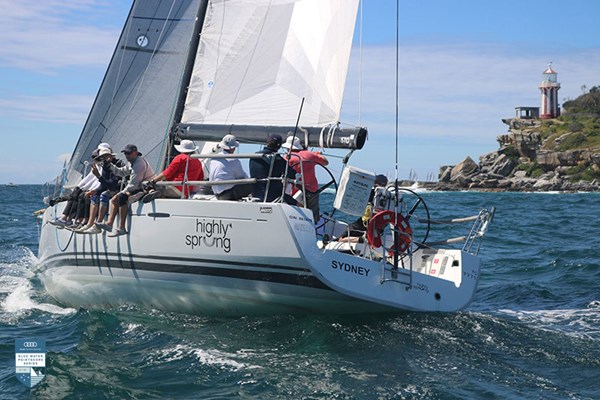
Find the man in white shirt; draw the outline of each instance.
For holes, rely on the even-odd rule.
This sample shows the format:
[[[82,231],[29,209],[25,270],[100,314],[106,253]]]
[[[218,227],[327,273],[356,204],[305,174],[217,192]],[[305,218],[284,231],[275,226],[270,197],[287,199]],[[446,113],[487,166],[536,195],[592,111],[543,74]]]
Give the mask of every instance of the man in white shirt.
[[[244,179],[249,178],[243,169],[239,159],[216,158],[211,160],[209,168],[209,180],[214,181]],[[218,200],[238,200],[246,196],[249,196],[252,191],[252,184],[236,184],[228,183],[220,185],[213,185],[213,190]],[[239,145],[234,135],[229,134],[224,136],[218,146],[221,150],[221,154],[233,154]]]

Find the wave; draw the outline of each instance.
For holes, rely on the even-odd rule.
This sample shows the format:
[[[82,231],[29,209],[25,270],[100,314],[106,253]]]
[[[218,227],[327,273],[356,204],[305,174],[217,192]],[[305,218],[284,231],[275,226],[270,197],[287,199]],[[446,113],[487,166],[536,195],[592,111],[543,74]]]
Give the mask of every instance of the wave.
[[[204,349],[194,346],[186,344],[178,344],[176,346],[159,350],[148,356],[149,363],[153,365],[160,364],[165,364],[186,359],[191,358],[201,365],[215,367],[232,371],[261,368],[260,366],[247,363],[240,361],[250,356],[252,352],[248,355],[249,350],[239,350],[234,353],[231,353],[216,349]]]
[[[77,310],[70,308],[63,308],[57,305],[46,303],[37,303],[32,297],[34,291],[29,281],[24,278],[18,278],[9,283],[14,283],[16,287],[13,292],[6,297],[1,303],[2,309],[4,312],[16,314],[22,314],[28,311],[34,310],[38,310],[49,313],[61,315],[75,313]],[[5,282],[0,281],[0,285],[4,286]]]
[[[4,254],[8,258],[7,262],[0,262],[0,309],[2,312],[0,315],[0,320],[8,323],[12,322],[15,323],[21,317],[27,315],[34,310],[38,310],[46,313],[63,315],[77,312],[71,308],[64,308],[54,304],[43,302],[45,294],[41,291],[37,290],[35,274],[32,270],[37,263],[37,259],[33,254],[30,249],[23,247],[14,249]]]
[[[558,332],[574,337],[580,338],[591,339],[595,341],[600,341],[600,301],[592,301],[584,309],[564,309],[542,310],[514,310],[502,309],[497,312],[513,317],[526,324],[537,329]]]

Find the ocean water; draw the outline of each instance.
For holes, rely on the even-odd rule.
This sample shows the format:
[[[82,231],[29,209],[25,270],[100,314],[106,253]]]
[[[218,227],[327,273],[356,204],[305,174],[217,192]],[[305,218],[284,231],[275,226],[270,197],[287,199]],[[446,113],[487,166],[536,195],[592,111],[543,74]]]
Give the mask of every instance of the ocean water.
[[[450,314],[401,313],[386,315],[283,315],[268,317],[212,318],[132,308],[107,311],[90,311],[65,308],[48,296],[33,272],[36,263],[38,228],[32,212],[43,207],[39,186],[0,187],[0,399],[448,399],[600,399],[600,194],[448,193],[422,193],[434,219],[467,216],[484,207],[496,206],[496,216],[482,246],[483,266],[479,289],[472,305],[466,311]],[[45,337],[47,349],[47,378],[30,390],[15,378],[14,340],[29,337]]]

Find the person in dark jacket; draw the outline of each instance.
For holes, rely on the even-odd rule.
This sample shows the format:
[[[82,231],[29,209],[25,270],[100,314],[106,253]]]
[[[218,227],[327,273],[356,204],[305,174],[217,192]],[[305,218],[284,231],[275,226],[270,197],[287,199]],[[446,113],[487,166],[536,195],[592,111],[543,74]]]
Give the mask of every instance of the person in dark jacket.
[[[122,161],[115,158],[114,155],[110,149],[101,149],[99,153],[100,164],[101,168],[95,165],[92,166],[92,172],[98,180],[100,185],[86,194],[91,200],[90,214],[87,225],[77,230],[76,233],[89,234],[96,234],[102,231],[98,225],[103,222],[105,216],[108,210],[109,201],[114,194],[120,189],[121,177],[115,175],[110,166],[115,165],[119,167],[123,165]]]
[[[271,134],[268,139],[264,148],[256,153],[263,154],[263,157],[258,159],[250,159],[249,164],[250,176],[257,179],[274,178],[282,178],[287,171],[287,178],[294,179],[296,172],[293,168],[289,167],[287,162],[278,152],[282,145],[283,141],[282,137],[277,134]],[[287,194],[283,193],[283,182],[279,179],[272,179],[268,183],[265,181],[254,184],[252,196],[266,202],[272,202],[283,195],[285,203],[296,205],[297,201]],[[270,175],[271,162],[273,165]]]

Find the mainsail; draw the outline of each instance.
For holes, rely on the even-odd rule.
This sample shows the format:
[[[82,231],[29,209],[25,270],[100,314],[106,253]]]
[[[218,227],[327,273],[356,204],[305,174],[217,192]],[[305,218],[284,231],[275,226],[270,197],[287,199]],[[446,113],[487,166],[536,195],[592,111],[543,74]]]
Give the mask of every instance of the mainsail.
[[[200,0],[146,0],[134,2],[101,86],[69,164],[67,185],[75,185],[81,177],[85,162],[99,143],[108,142],[115,151],[119,151],[128,143],[136,143],[146,159],[157,169],[163,161],[164,153],[163,145],[172,125],[173,114],[182,85],[181,81],[187,58]]]
[[[213,0],[208,4],[180,128],[180,137],[218,141],[224,134],[233,133],[244,141],[264,141],[270,132],[286,133],[294,127],[304,98],[304,102],[298,124],[305,129],[297,134],[306,143],[314,146],[360,148],[366,136],[366,130],[354,130],[344,133],[339,129],[328,131],[321,128],[338,124],[358,5],[358,0]]]

